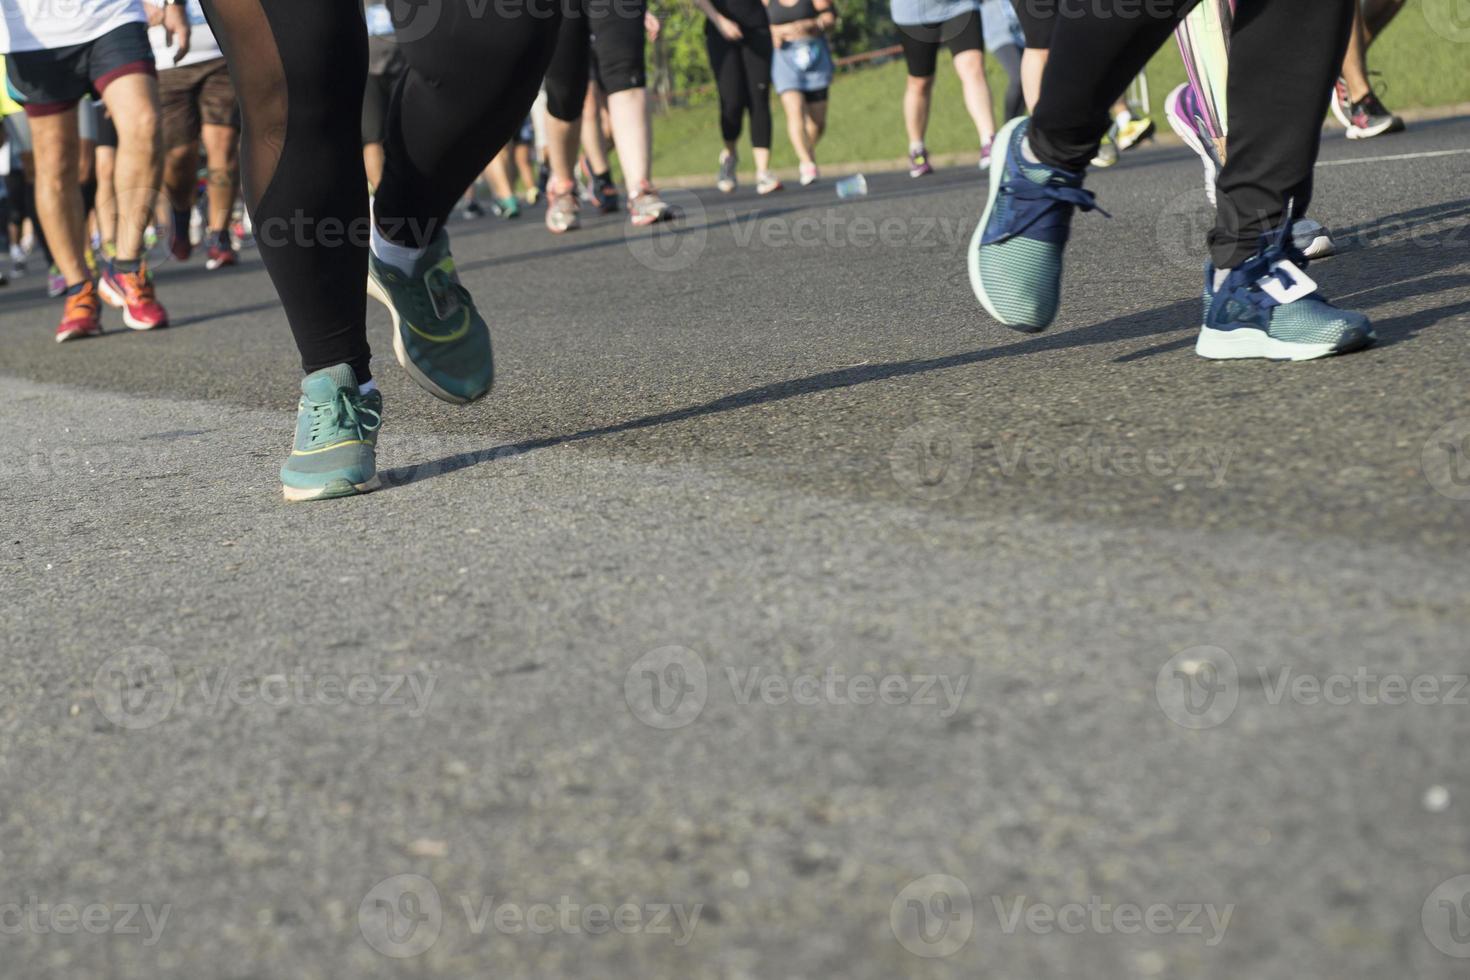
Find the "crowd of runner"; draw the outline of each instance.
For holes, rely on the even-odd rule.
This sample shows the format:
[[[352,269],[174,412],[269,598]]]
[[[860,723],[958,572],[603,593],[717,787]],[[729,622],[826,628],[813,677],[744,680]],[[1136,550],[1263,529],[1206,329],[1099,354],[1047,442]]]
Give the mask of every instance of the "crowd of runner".
[[[11,277],[44,271],[61,307],[58,342],[101,334],[104,304],[135,331],[166,327],[169,315],[156,293],[149,255],[184,263],[200,252],[209,271],[235,266],[240,247],[258,247],[300,351],[305,376],[294,447],[280,474],[287,500],[359,494],[376,486],[375,448],[384,413],[366,337],[366,297],[380,300],[392,315],[395,357],[415,382],[447,402],[468,403],[488,394],[494,377],[489,328],[455,270],[446,225],[453,214],[483,215],[479,183],[487,184],[489,211],[508,219],[541,204],[548,230],[561,235],[580,227],[583,210],[625,213],[636,228],[676,217],[656,188],[646,51],[663,27],[645,0],[529,0],[525,17],[492,4],[274,0],[82,0],[63,9],[40,0],[0,0],[3,63],[0,228]],[[982,307],[999,322],[1025,331],[1045,329],[1060,306],[1063,253],[1074,213],[1097,208],[1083,177],[1151,135],[1155,125],[1127,89],[1159,47],[1175,35],[1190,78],[1163,102],[1168,124],[1200,157],[1218,218],[1206,265],[1200,356],[1302,359],[1356,350],[1374,339],[1367,317],[1331,306],[1304,268],[1332,251],[1331,234],[1307,216],[1322,119],[1329,110],[1356,140],[1403,129],[1372,89],[1366,54],[1405,0],[1160,0],[1152,17],[1108,17],[1104,2],[1062,17],[1056,5],[1014,0],[891,0],[906,76],[901,98],[910,177],[934,172],[926,141],[941,48],[948,50],[989,188],[968,257],[971,284]],[[717,190],[736,192],[746,120],[758,195],[784,189],[772,163],[772,88],[781,104],[801,186],[821,180],[817,151],[827,129],[836,67],[831,40],[842,12],[835,0],[690,0],[706,19],[705,42],[718,96]],[[1006,73],[999,120],[984,68],[987,53]]]

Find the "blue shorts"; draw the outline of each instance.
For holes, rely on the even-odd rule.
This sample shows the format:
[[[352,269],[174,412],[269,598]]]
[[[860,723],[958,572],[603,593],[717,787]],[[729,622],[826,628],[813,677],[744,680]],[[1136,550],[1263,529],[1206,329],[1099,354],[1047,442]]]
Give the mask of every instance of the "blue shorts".
[[[809,93],[824,92],[832,83],[834,68],[829,45],[825,37],[784,43],[775,49],[772,65],[772,80],[776,92],[799,91]]]

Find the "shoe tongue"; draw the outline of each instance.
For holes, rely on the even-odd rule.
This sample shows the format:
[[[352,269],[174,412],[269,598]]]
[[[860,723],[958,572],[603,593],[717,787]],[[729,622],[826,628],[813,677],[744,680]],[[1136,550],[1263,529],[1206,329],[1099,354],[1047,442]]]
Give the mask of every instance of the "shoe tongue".
[[[308,401],[315,403],[324,403],[330,401],[338,391],[345,388],[355,392],[358,387],[353,369],[348,364],[340,364],[310,374],[302,381],[302,391]]]

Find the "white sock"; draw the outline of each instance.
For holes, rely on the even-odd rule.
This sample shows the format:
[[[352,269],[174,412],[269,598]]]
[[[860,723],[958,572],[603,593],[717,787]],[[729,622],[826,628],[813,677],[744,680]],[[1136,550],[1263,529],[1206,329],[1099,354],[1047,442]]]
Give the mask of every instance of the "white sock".
[[[1216,269],[1214,275],[1213,290],[1218,292],[1228,277],[1231,271],[1230,269]]]
[[[915,154],[924,151],[925,145],[923,141],[910,141],[909,146],[909,150],[910,154]]]
[[[365,395],[377,390],[379,390],[375,380],[369,380],[369,381],[359,386],[359,391],[360,395]]]
[[[1040,164],[1039,158],[1032,151],[1029,141],[1029,137],[1025,137],[1021,147],[1022,158],[1027,162],[1034,164]]]
[[[370,219],[371,229],[370,246],[372,254],[380,261],[392,266],[402,272],[411,275],[417,262],[426,252],[428,248],[412,248],[394,243],[385,238],[379,230],[374,214]]]
[[[1130,109],[1124,108],[1117,113],[1114,117],[1115,123],[1121,127],[1133,119]]]

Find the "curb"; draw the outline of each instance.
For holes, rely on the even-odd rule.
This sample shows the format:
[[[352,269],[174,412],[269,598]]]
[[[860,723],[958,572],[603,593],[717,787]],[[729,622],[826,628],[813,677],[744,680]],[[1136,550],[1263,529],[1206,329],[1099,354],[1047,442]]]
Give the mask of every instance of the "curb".
[[[858,162],[821,164],[823,178],[844,176],[857,173],[880,174],[906,171],[909,165],[906,158],[890,158]],[[1470,102],[1437,107],[1411,109],[1397,113],[1409,124],[1470,115]],[[712,185],[715,168],[712,164],[709,174],[689,175],[656,178],[656,186],[670,188],[704,188]],[[966,166],[977,168],[979,158],[978,151],[932,155],[931,162],[936,168]],[[1145,145],[1174,148],[1185,146],[1164,121]],[[797,168],[782,168],[775,171],[777,177],[784,182],[800,179]],[[1329,132],[1340,131],[1342,127],[1334,120],[1326,120],[1323,129]]]

